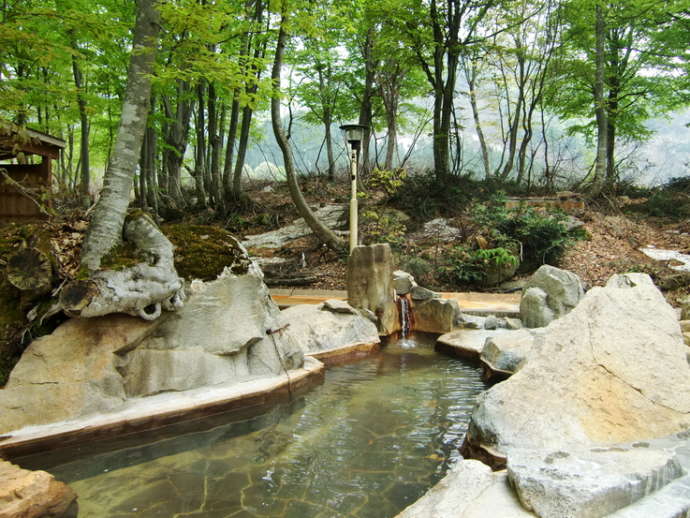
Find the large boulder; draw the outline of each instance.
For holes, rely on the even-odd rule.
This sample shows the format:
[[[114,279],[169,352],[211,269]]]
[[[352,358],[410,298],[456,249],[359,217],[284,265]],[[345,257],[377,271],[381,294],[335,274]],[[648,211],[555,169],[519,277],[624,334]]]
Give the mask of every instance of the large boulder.
[[[584,295],[584,286],[580,278],[574,273],[548,265],[542,265],[532,276],[526,285],[520,306],[520,312],[524,326],[532,328],[546,326],[553,320],[561,317],[574,308]]]
[[[412,309],[413,315],[413,329],[418,331],[443,334],[453,330],[457,321],[461,316],[461,311],[458,302],[454,299],[431,298],[423,301],[413,301]]]
[[[72,319],[50,334],[31,343],[14,369],[4,390],[0,390],[0,433],[35,424],[42,424],[118,409],[129,399],[169,391],[178,391],[222,383],[240,382],[254,377],[273,375],[302,365],[303,353],[289,335],[280,332],[279,310],[270,297],[259,270],[252,264],[246,274],[236,275],[227,270],[215,281],[208,283],[194,282],[188,302],[179,312],[165,314],[154,322],[147,322],[133,317],[114,315],[90,319]]]
[[[613,277],[605,287],[591,289],[573,310],[544,329],[543,341],[536,352],[534,346],[513,376],[482,394],[473,413],[463,449],[465,454],[494,461],[499,466],[507,462],[510,479],[524,505],[543,517],[566,517],[589,518],[602,516],[632,504],[636,506],[647,493],[657,491],[654,498],[663,500],[676,491],[687,492],[687,483],[678,478],[690,463],[686,429],[690,429],[690,368],[675,311],[646,275],[626,275]],[[659,437],[680,434],[666,446],[656,446]],[[690,508],[690,499],[679,508],[674,506],[674,514]]]
[[[5,461],[0,460],[0,518],[76,518],[78,513],[77,495],[69,486],[56,480],[53,476],[44,471],[29,471]]]
[[[656,437],[677,432],[690,426],[690,369],[675,312],[651,282],[639,282],[623,288],[615,277],[607,287],[592,288],[574,310],[548,326],[538,355],[534,355],[508,380],[491,388],[481,396],[470,426],[471,438],[502,451],[519,446],[558,446],[566,442],[591,442],[612,443]]]
[[[351,347],[357,345],[378,344],[380,341],[376,325],[345,302],[328,300],[322,304],[316,305],[305,304],[292,306],[282,311],[281,318],[281,327],[285,328],[285,332],[300,348],[306,354]]]

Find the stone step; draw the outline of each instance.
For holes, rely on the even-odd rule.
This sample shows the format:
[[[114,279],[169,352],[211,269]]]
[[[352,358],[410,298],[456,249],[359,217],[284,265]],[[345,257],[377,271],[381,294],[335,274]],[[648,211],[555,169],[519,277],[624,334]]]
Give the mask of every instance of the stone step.
[[[657,491],[620,510],[609,515],[609,518],[686,518],[690,517],[690,474],[673,481]]]

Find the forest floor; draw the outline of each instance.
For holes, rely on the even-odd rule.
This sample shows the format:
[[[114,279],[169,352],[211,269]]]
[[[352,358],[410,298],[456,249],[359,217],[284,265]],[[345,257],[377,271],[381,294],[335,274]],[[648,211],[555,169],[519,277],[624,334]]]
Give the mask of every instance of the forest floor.
[[[656,281],[679,273],[671,268],[674,263],[654,260],[642,253],[639,248],[654,247],[690,254],[690,220],[683,218],[653,217],[635,210],[635,206],[645,202],[645,198],[634,200],[623,197],[613,203],[595,205],[586,203],[585,209],[571,211],[583,223],[587,238],[573,241],[556,265],[578,274],[589,287],[603,285],[613,274],[634,271],[649,273]],[[344,258],[323,249],[314,237],[305,237],[291,243],[282,250],[276,251],[276,255],[292,257],[297,264],[303,252],[307,268],[299,268],[291,273],[317,278],[308,287],[314,289],[346,289],[346,264]],[[260,221],[271,220],[286,224],[298,217],[285,188],[279,187],[263,191],[259,189],[250,195],[255,202],[254,210],[265,215]],[[325,203],[346,203],[348,199],[347,186],[331,186],[327,189],[319,188],[319,181],[304,190],[314,210]],[[411,221],[407,224],[413,230],[404,236],[404,243],[396,247],[399,258],[416,245],[419,238],[420,221],[414,221],[414,214],[410,213]],[[432,272],[425,280],[435,289],[443,291],[457,291],[482,290],[481,286],[444,285]],[[255,224],[250,220],[245,222],[240,234],[244,236],[266,232],[271,227],[261,224]],[[687,293],[687,286],[680,289],[666,290],[671,301]],[[466,229],[470,225],[464,221],[465,216],[460,213],[448,221]],[[518,280],[527,278],[532,272],[524,272],[515,276]],[[482,288],[486,291],[503,291],[500,287]],[[442,254],[448,249],[448,245],[440,248],[438,253]],[[291,272],[284,272],[281,277],[288,277]],[[364,228],[364,240],[369,237]],[[366,200],[362,212],[367,211]]]

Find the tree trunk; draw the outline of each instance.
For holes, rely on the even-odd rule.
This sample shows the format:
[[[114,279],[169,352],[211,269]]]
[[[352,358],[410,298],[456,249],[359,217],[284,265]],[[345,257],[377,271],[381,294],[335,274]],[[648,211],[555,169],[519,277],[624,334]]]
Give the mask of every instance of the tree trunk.
[[[373,49],[374,43],[373,38],[374,32],[374,28],[370,28],[367,32],[366,38],[362,50],[362,55],[365,66],[365,79],[358,121],[359,124],[366,126],[363,137],[361,153],[361,165],[362,171],[365,175],[370,169],[370,154],[369,150],[370,146],[371,130],[373,115],[372,99],[374,94],[374,83],[377,61],[374,56]]]
[[[240,139],[238,145],[238,153],[233,175],[233,196],[236,201],[240,201],[242,190],[241,183],[248,145],[249,135],[253,111],[250,106],[245,106],[242,110],[242,123],[240,131]]]
[[[324,106],[324,117],[325,139],[328,163],[328,177],[332,182],[335,178],[335,162],[331,130],[332,122],[331,108]]]
[[[137,0],[137,16],[120,124],[113,153],[104,177],[104,186],[94,212],[82,247],[81,264],[93,272],[99,269],[102,257],[121,241],[123,225],[125,219],[136,166],[139,157],[148,114],[151,88],[150,76],[153,72],[159,29],[159,14],[156,8],[156,0]]]
[[[595,57],[596,66],[593,92],[594,96],[595,112],[597,128],[597,143],[593,182],[590,190],[593,195],[598,195],[601,191],[605,177],[607,164],[607,151],[608,147],[607,136],[607,114],[606,101],[604,96],[605,80],[605,41],[606,25],[601,5],[597,4],[595,8],[595,14],[596,18],[595,27],[595,36],[596,40]]]
[[[81,135],[80,138],[80,163],[81,167],[80,174],[80,191],[83,196],[89,196],[90,180],[89,141],[89,127],[86,100],[84,96],[84,91],[83,76],[76,56],[72,55],[72,66],[74,81],[77,92],[77,101],[79,114]],[[73,50],[77,51],[76,42],[72,41]]]
[[[164,126],[164,138],[166,146],[163,152],[164,167],[166,171],[165,180],[165,190],[172,201],[179,207],[184,207],[185,202],[181,187],[181,170],[184,156],[187,148],[191,121],[191,101],[188,97],[191,89],[188,82],[180,80],[177,87],[177,103],[174,114],[167,98],[162,98],[166,119],[173,120]]]
[[[477,84],[477,70],[475,62],[471,60],[469,65],[464,67],[469,90],[469,98],[477,137],[479,141],[485,175],[486,180],[491,177],[488,148],[482,127],[479,114],[476,90]]]
[[[221,139],[218,130],[217,97],[214,85],[210,82],[208,90],[208,137],[210,149],[210,160],[208,160],[211,182],[211,197],[216,208],[221,208],[222,200],[220,170],[220,161]]]
[[[297,180],[292,156],[288,141],[282,127],[280,113],[280,100],[278,94],[281,84],[280,77],[287,34],[285,29],[286,15],[282,13],[271,77],[275,90],[271,100],[271,117],[274,135],[283,155],[289,191],[299,213],[318,239],[334,250],[341,250],[345,247],[341,239],[337,237],[335,233],[318,220],[309,208],[302,194]]]
[[[195,121],[196,138],[195,149],[195,156],[194,175],[198,207],[207,207],[207,196],[210,186],[210,179],[208,173],[208,169],[205,162],[206,152],[205,123],[205,109],[203,80],[201,80],[197,86],[197,109]]]
[[[223,173],[223,178],[224,196],[226,201],[231,199],[233,188],[233,172],[234,154],[235,142],[237,135],[237,131],[239,120],[239,111],[238,92],[234,91],[232,100],[230,122],[228,133]]]

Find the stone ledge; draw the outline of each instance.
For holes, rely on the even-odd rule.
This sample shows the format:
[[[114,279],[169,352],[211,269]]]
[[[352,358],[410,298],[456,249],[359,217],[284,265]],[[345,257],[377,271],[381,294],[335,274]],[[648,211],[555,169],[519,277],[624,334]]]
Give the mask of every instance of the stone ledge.
[[[328,367],[342,364],[357,360],[368,356],[379,351],[381,346],[380,342],[361,342],[342,347],[324,350],[306,354],[305,357],[310,357],[318,360],[323,363]]]
[[[120,436],[176,423],[182,420],[194,419],[224,412],[264,406],[277,401],[288,400],[296,393],[300,393],[323,382],[325,368],[323,363],[313,358],[306,357],[303,367],[273,377],[256,379],[234,384],[223,384],[178,392],[169,392],[143,398],[134,399],[119,411],[55,423],[31,426],[5,434],[0,441],[0,457],[12,458],[42,451],[57,449],[85,440],[102,440],[116,435]]]

